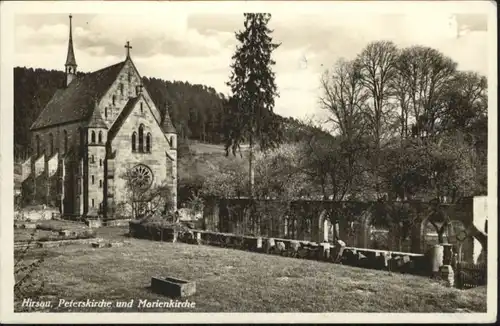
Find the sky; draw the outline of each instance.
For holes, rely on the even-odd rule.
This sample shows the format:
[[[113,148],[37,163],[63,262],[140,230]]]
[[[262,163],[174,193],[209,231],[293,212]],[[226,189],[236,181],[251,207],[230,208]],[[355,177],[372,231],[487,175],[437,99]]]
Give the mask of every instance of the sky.
[[[487,76],[488,68],[488,41],[487,14],[455,14],[451,12],[420,11],[395,13],[365,13],[361,11],[339,12],[325,10],[305,13],[280,11],[273,13],[269,26],[273,31],[274,40],[282,45],[274,52],[276,80],[280,96],[276,101],[275,112],[301,119],[316,116],[321,113],[318,103],[320,92],[319,83],[322,72],[333,65],[339,58],[352,59],[371,41],[390,40],[400,47],[423,45],[435,48],[456,61],[459,69],[476,71]],[[225,94],[230,94],[226,84],[230,74],[231,57],[237,44],[234,33],[243,28],[243,13],[193,12],[171,12],[165,11],[145,14],[125,13],[73,13],[73,38],[78,70],[86,72],[93,71],[124,60],[126,54],[124,46],[127,40],[132,45],[131,56],[142,76],[184,81],[210,86]],[[17,14],[14,20],[14,66],[63,70],[66,57],[69,28],[68,14]]]

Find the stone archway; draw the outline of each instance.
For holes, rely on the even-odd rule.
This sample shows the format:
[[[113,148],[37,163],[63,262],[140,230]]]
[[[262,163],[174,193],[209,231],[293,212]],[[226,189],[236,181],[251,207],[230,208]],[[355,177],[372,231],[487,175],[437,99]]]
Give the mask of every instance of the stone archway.
[[[326,242],[333,242],[335,235],[334,230],[334,226],[331,220],[329,211],[325,209],[321,211],[321,212],[316,220],[316,222],[313,226],[313,231],[314,235],[313,240],[319,243]]]

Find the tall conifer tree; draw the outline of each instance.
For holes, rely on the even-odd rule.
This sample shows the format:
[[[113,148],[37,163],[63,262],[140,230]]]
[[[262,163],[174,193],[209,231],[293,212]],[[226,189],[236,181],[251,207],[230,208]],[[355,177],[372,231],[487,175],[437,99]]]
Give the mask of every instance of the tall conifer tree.
[[[235,155],[242,143],[249,142],[249,195],[253,197],[254,175],[254,152],[256,145],[262,150],[274,148],[281,143],[282,135],[280,124],[273,111],[275,103],[275,98],[279,96],[272,67],[276,62],[271,58],[272,52],[280,45],[272,41],[272,31],[267,26],[272,15],[265,13],[245,13],[244,30],[236,33],[236,37],[239,43],[233,56],[232,71],[228,84],[233,94],[226,107],[225,142],[226,156],[231,152]]]

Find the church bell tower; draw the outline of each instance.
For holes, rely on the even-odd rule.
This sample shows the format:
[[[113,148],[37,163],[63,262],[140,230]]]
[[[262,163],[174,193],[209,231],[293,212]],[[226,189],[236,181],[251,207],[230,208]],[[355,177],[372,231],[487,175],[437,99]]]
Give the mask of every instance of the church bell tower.
[[[72,31],[72,15],[69,15],[69,23],[70,21],[69,30],[69,39],[67,57],[65,65],[66,81],[66,85],[67,87],[76,76],[77,66],[73,48]]]

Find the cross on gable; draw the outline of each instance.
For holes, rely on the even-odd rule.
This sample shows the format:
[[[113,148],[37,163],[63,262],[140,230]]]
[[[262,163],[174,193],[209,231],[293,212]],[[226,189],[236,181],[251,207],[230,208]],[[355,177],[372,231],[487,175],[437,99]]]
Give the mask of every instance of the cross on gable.
[[[127,57],[131,56],[130,55],[130,49],[132,49],[132,45],[131,47],[129,41],[127,41],[125,46],[124,46],[127,50]]]

